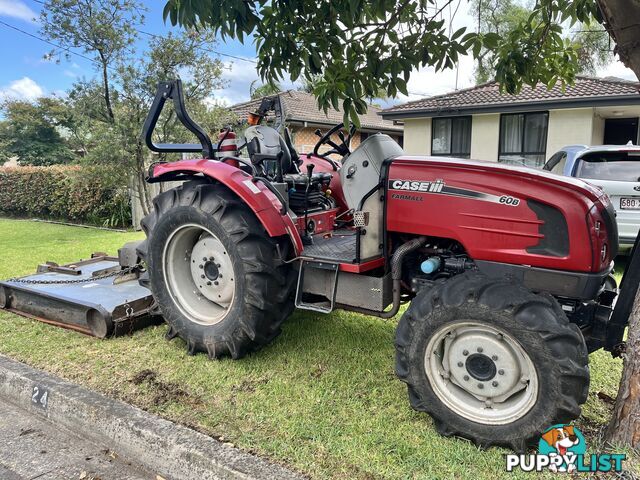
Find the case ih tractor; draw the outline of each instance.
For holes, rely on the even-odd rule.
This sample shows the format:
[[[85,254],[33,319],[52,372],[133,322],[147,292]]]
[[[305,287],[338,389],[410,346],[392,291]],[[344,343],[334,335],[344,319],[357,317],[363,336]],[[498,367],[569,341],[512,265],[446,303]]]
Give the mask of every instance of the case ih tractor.
[[[548,426],[578,418],[589,389],[588,353],[603,348],[619,355],[630,309],[638,284],[636,251],[630,261],[619,298],[611,266],[618,250],[615,212],[605,193],[582,181],[530,169],[460,159],[407,156],[388,135],[370,136],[352,151],[349,144],[355,128],[338,125],[320,137],[313,154],[298,155],[287,130],[254,123],[274,109],[277,124],[282,117],[277,97],[265,100],[244,134],[243,155],[226,156],[184,110],[180,82],[161,83],[143,133],[150,148],[157,152],[203,152],[203,159],[153,164],[148,182],[183,182],[155,198],[153,212],[142,221],[147,238],[137,249],[147,268],[140,282],[151,289],[159,311],[169,325],[168,338],[182,337],[191,355],[201,351],[212,357],[240,358],[274,340],[294,308],[329,314],[337,308],[385,318],[395,317],[404,302],[409,304],[399,321],[395,338],[397,375],[407,386],[412,408],[431,414],[439,433],[467,438],[482,446],[501,445],[523,452]],[[152,132],[166,100],[173,99],[179,119],[198,137],[200,144],[172,145],[152,143]]]

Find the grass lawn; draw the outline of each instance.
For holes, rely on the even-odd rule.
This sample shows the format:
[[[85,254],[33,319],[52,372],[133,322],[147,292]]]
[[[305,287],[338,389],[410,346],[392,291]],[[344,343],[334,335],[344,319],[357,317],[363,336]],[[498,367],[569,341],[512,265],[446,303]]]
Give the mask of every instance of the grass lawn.
[[[465,441],[439,437],[427,415],[414,412],[409,406],[405,386],[395,379],[393,338],[396,322],[342,312],[326,316],[310,313],[295,313],[286,324],[282,335],[272,345],[240,361],[210,361],[203,355],[188,357],[182,340],[164,341],[166,325],[147,329],[131,336],[102,341],[0,311],[0,352],[9,356],[227,441],[245,450],[258,453],[317,478],[397,479],[404,478],[530,478],[529,474],[505,474],[503,449],[480,450]],[[88,257],[93,250],[114,253],[122,243],[142,237],[140,233],[119,233],[32,222],[0,219],[0,279],[33,272],[37,264],[49,259],[60,263]],[[591,355],[592,373],[591,393],[577,424],[589,436],[591,449],[596,452],[598,432],[610,415],[611,405],[597,397],[599,391],[615,398],[622,364],[603,351]],[[624,465],[640,474],[636,457]]]

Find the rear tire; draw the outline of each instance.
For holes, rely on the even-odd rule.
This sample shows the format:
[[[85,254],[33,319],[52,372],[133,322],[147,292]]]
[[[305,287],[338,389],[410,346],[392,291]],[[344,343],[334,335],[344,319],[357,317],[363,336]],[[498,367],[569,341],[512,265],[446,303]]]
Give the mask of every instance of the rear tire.
[[[238,359],[272,341],[281,331],[281,324],[293,311],[292,289],[294,282],[292,267],[284,263],[290,243],[286,238],[274,239],[269,236],[251,210],[238,199],[224,186],[203,181],[191,181],[161,194],[154,201],[154,210],[141,222],[147,238],[138,249],[139,256],[146,262],[148,278],[142,278],[141,283],[151,289],[159,310],[170,327],[166,338],[180,337],[187,343],[188,353],[206,352],[211,359],[227,356]]]
[[[396,373],[407,385],[411,406],[432,416],[437,429],[442,435],[466,438],[483,447],[502,446],[521,452],[538,441],[540,434],[554,424],[569,422],[580,415],[580,407],[587,399],[589,383],[588,355],[583,336],[578,327],[570,323],[554,297],[534,294],[523,286],[473,273],[466,273],[448,280],[418,294],[399,322],[396,334]]]

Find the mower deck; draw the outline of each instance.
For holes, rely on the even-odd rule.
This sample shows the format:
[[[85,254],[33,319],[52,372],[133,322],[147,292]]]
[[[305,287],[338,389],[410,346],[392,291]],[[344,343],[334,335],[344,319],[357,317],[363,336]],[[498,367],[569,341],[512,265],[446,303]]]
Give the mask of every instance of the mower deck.
[[[88,260],[61,266],[53,263],[41,264],[35,274],[13,280],[0,282],[0,307],[17,314],[101,338],[122,334],[150,325],[154,320],[148,315],[154,300],[149,290],[139,285],[137,275],[122,271],[118,258],[98,255]],[[105,278],[109,274],[113,275]]]

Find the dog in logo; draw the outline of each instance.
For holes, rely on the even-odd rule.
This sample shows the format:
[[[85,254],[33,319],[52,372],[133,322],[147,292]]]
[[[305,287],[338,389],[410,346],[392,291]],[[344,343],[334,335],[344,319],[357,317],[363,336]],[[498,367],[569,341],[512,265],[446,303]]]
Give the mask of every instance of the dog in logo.
[[[542,439],[551,447],[557,451],[548,455],[551,456],[559,456],[565,459],[571,459],[575,457],[575,453],[570,451],[569,449],[578,445],[580,441],[574,430],[573,426],[566,425],[561,427],[553,428],[542,435]],[[550,471],[571,472],[576,469],[576,465],[569,460],[564,462],[559,466],[553,460],[549,467]],[[568,464],[568,467],[564,464]]]

